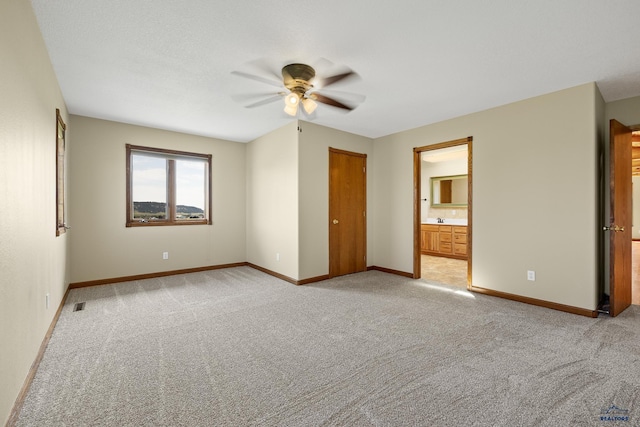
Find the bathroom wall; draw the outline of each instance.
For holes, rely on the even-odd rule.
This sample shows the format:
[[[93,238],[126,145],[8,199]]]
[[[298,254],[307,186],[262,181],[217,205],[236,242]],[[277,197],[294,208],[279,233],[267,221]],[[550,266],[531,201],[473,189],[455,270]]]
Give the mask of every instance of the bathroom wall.
[[[467,219],[467,208],[447,208],[431,207],[430,180],[431,177],[458,175],[467,174],[467,158],[451,160],[440,162],[429,162],[421,160],[422,169],[421,170],[421,221],[425,223],[427,218],[438,218]]]

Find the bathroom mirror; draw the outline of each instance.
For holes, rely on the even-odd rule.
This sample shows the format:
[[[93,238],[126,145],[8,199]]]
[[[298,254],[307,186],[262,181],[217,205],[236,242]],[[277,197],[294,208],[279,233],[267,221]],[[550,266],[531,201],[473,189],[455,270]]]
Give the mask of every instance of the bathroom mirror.
[[[431,177],[430,181],[431,187],[431,207],[467,207],[468,181],[468,175],[456,175],[454,176],[449,176]]]

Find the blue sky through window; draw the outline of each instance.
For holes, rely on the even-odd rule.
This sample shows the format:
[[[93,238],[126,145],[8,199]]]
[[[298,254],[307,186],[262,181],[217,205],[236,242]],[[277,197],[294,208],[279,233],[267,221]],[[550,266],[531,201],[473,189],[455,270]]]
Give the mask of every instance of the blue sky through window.
[[[134,154],[132,158],[132,196],[134,202],[154,202],[167,203],[167,160],[159,157]],[[176,164],[176,204],[196,207],[204,210],[205,204],[205,168],[206,162],[201,160],[193,160],[177,159]]]

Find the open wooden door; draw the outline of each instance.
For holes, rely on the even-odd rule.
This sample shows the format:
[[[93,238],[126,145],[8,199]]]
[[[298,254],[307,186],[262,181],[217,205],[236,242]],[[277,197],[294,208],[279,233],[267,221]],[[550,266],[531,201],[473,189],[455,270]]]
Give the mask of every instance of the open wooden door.
[[[329,276],[333,277],[358,272],[366,271],[366,155],[329,148]]]
[[[632,163],[631,159],[632,147],[632,133],[631,129],[614,120],[610,120],[610,195],[611,209],[609,226],[605,226],[604,230],[610,233],[610,316],[616,316],[626,309],[631,303],[632,239]]]

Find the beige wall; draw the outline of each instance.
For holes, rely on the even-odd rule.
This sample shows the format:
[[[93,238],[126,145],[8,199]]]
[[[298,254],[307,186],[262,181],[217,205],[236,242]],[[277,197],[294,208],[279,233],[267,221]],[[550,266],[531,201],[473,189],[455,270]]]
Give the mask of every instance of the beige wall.
[[[328,241],[329,211],[328,197],[329,191],[329,177],[328,173],[329,147],[355,152],[367,155],[367,250],[368,254],[373,254],[373,219],[375,215],[373,204],[372,183],[375,172],[373,167],[373,141],[368,138],[317,125],[309,122],[299,122],[302,131],[299,135],[299,206],[300,278],[304,279],[328,274],[329,261],[328,257],[329,249]],[[367,265],[373,265],[369,257]]]
[[[247,206],[246,231],[247,261],[293,279],[299,278],[298,267],[299,258],[298,231],[298,163],[297,123],[293,122],[247,144],[246,160],[247,180]]]
[[[592,310],[596,308],[598,259],[597,235],[598,213],[597,197],[598,185],[597,167],[598,141],[596,120],[599,94],[595,84],[587,84],[374,140],[375,244],[375,265],[407,272],[412,272],[413,228],[413,189],[412,148],[473,136],[473,285],[480,287],[549,301]],[[527,281],[527,270],[536,270],[536,282]]]
[[[295,121],[247,144],[247,261],[295,280],[301,280],[328,274],[328,148],[330,147],[372,155],[372,139],[366,138],[302,121]],[[370,220],[367,233],[372,233]],[[372,179],[370,169],[368,187]]]
[[[72,216],[71,245],[71,282],[78,282],[246,261],[245,239],[245,145],[226,141],[71,115],[70,125],[74,133],[74,144],[70,154],[70,191],[73,197],[70,207]],[[125,147],[127,143],[137,145],[179,150],[212,155],[212,225],[203,225],[164,227],[125,227],[126,163]],[[163,260],[161,254],[169,251],[169,260]]]
[[[56,236],[56,187],[55,152],[56,108],[60,109],[67,124],[68,118],[65,105],[29,1],[1,1],[0,4],[0,175],[0,425],[4,425],[31,366],[68,284],[67,266],[69,262],[67,251],[69,235]],[[45,297],[48,292],[50,296],[49,310],[45,308]],[[72,129],[67,135],[68,148],[71,144]]]
[[[68,115],[29,1],[0,2],[0,103],[0,184],[0,222],[0,342],[0,419],[4,424],[69,282],[74,282],[247,261],[298,280],[328,274],[328,146],[368,154],[368,264],[409,272],[413,269],[413,147],[473,136],[473,284],[477,286],[594,310],[597,300],[599,222],[603,216],[598,204],[598,175],[600,142],[606,141],[609,117],[629,125],[640,123],[640,97],[604,104],[595,84],[588,84],[373,140],[304,122],[292,123],[246,145],[130,125]],[[125,228],[125,143],[213,154],[213,226]],[[65,235],[55,238],[55,108],[60,108],[68,127],[68,219],[73,228]],[[526,270],[536,270],[537,282],[526,281]],[[45,294],[50,293],[50,309],[45,308]],[[161,260],[164,250],[170,253],[169,260]]]
[[[615,119],[625,125],[630,126],[640,125],[640,96],[636,97],[633,97],[617,101],[606,103],[605,108],[605,117],[608,131],[608,124],[610,119]]]

